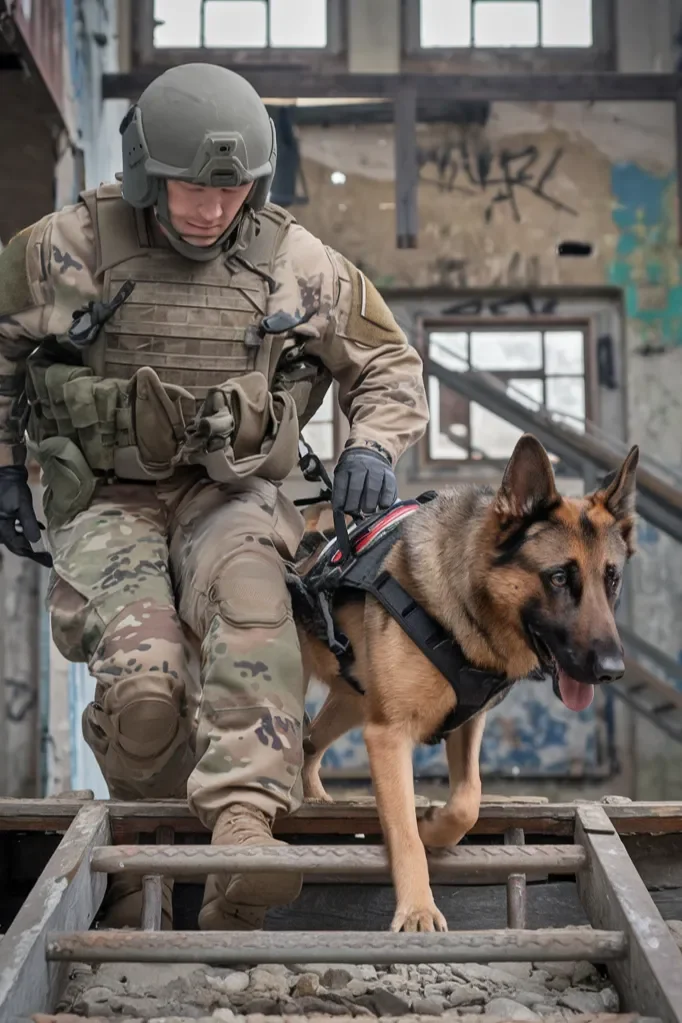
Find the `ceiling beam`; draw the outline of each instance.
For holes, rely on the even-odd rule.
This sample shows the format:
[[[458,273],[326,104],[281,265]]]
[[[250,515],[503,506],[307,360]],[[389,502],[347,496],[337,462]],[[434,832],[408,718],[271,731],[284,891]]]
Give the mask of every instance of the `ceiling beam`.
[[[285,69],[253,68],[241,63],[231,67],[248,80],[260,95],[269,99],[304,98],[394,98],[405,90],[413,91],[419,99],[447,99],[482,102],[643,101],[675,101],[682,84],[682,74],[600,72],[497,74],[381,74],[325,73],[298,67]],[[142,68],[126,73],[107,73],[102,76],[103,98],[126,98],[134,102],[150,82],[166,69],[160,65]]]

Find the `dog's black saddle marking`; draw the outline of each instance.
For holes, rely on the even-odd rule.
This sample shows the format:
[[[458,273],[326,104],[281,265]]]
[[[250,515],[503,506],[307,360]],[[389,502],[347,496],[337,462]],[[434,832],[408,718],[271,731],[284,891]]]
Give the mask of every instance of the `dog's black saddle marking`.
[[[363,691],[351,672],[354,659],[350,642],[334,621],[333,606],[352,594],[368,594],[379,602],[451,685],[457,698],[456,705],[429,743],[436,743],[486,708],[493,700],[506,694],[516,680],[473,667],[454,638],[418,604],[394,577],[382,568],[383,562],[402,534],[402,526],[406,518],[437,495],[431,490],[412,501],[397,502],[391,509],[364,520],[349,531],[352,556],[344,561],[338,539],[329,540],[314,564],[303,577],[294,572],[289,573],[288,580],[297,617],[326,643],[339,662],[341,674],[358,692]]]

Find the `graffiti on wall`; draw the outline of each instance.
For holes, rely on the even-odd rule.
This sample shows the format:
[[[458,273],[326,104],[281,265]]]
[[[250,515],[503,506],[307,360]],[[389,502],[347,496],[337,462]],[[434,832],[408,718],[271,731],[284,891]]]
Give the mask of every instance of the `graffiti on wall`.
[[[472,197],[482,195],[490,199],[484,210],[485,223],[491,223],[496,209],[507,208],[516,222],[520,223],[522,218],[519,203],[519,192],[527,192],[554,209],[577,216],[577,211],[559,200],[551,191],[552,180],[563,156],[563,148],[557,147],[544,156],[534,143],[515,149],[504,147],[496,150],[487,144],[475,147],[465,140],[445,145],[418,149],[418,158],[420,181],[434,185],[440,190]]]
[[[615,258],[609,270],[609,282],[623,289],[627,315],[641,336],[639,354],[652,355],[682,344],[682,296],[675,196],[676,179],[674,174],[658,175],[631,163],[619,163],[612,167],[613,218],[619,232]]]

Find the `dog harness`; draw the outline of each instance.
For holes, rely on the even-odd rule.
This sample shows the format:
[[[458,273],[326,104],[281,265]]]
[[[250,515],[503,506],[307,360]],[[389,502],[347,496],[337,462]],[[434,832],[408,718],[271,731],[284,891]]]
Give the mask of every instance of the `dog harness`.
[[[368,594],[380,603],[450,684],[457,698],[456,706],[448,715],[438,731],[428,742],[435,744],[486,708],[496,697],[506,694],[515,682],[503,675],[476,668],[470,664],[456,640],[414,600],[398,581],[381,566],[401,536],[404,520],[438,495],[431,490],[413,500],[398,502],[389,510],[364,519],[350,528],[345,536],[336,536],[327,543],[312,566],[303,576],[289,572],[288,580],[296,615],[317,637],[324,641],[337,658],[342,676],[359,692],[364,692],[352,672],[354,658],[350,642],[334,621],[334,606],[345,597]]]

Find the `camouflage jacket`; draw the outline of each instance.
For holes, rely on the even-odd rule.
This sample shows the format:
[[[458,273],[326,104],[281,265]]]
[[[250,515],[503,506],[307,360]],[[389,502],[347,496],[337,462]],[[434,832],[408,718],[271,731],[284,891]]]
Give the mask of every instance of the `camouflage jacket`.
[[[429,418],[420,358],[396,323],[394,317],[370,281],[347,260],[294,221],[284,234],[274,264],[274,285],[268,303],[267,314],[283,311],[296,315],[308,309],[314,294],[316,311],[309,323],[316,335],[306,345],[307,354],[318,357],[339,386],[339,403],[350,424],[349,446],[369,446],[382,449],[394,464],[403,452],[423,435]],[[26,358],[46,336],[64,334],[70,327],[73,313],[89,301],[101,299],[103,287],[92,220],[86,204],[81,202],[48,215],[16,235],[0,254],[0,466],[25,460],[24,440],[16,414],[17,402],[24,389]],[[187,261],[188,274],[193,270],[193,262]]]

